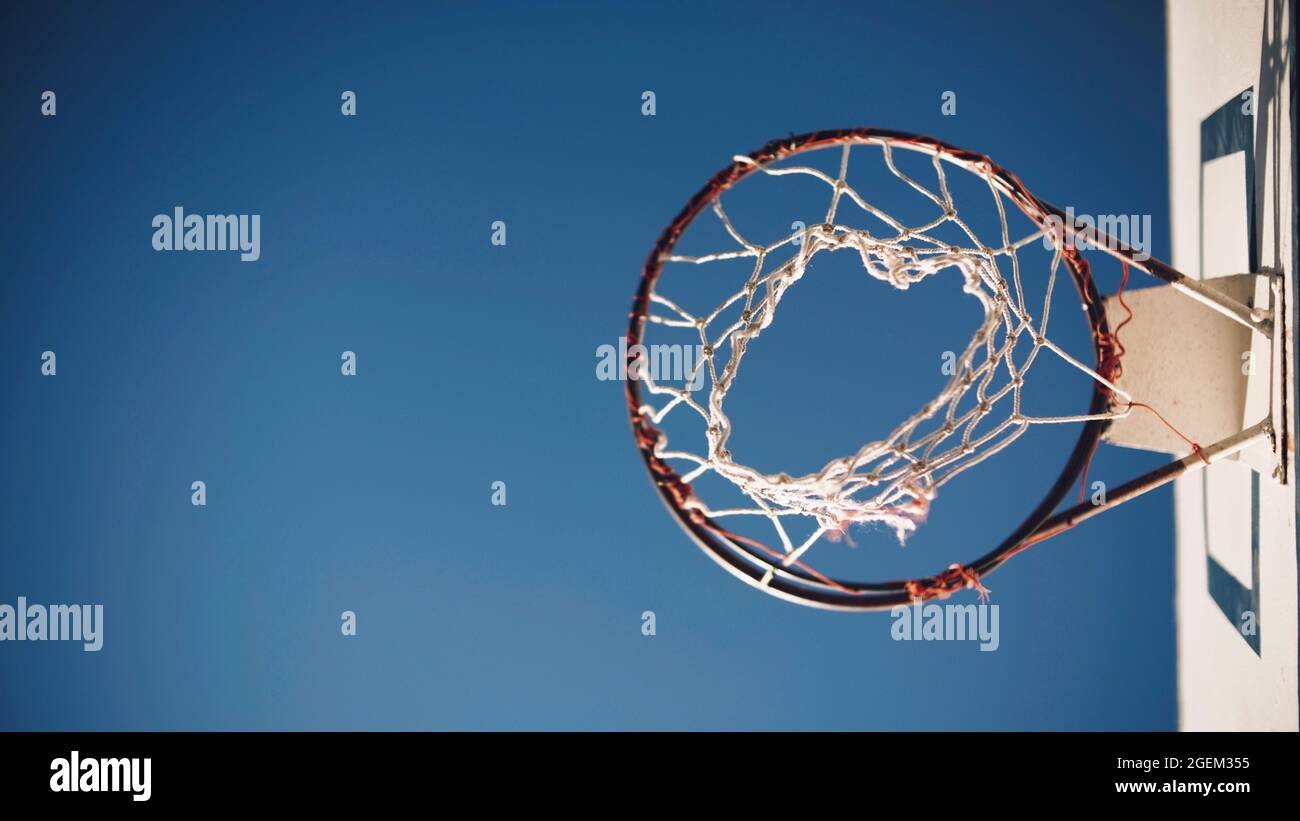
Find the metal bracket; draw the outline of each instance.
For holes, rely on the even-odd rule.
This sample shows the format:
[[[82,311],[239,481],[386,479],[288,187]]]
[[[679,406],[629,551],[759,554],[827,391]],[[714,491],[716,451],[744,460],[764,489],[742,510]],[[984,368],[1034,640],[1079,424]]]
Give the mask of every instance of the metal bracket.
[[[1224,440],[1264,419],[1270,422],[1272,447],[1258,445],[1242,450],[1233,457],[1283,484],[1288,480],[1285,453],[1286,410],[1284,333],[1279,333],[1273,319],[1284,316],[1282,277],[1274,272],[1230,275],[1201,281],[1186,279],[1160,286],[1125,292],[1123,298],[1133,315],[1121,334],[1125,349],[1122,374],[1116,383],[1135,399],[1157,409],[1175,428],[1202,445]],[[1154,415],[1136,409],[1113,423],[1104,437],[1111,444],[1183,455],[1188,445]],[[1110,326],[1114,328],[1129,315],[1114,295],[1104,300]]]

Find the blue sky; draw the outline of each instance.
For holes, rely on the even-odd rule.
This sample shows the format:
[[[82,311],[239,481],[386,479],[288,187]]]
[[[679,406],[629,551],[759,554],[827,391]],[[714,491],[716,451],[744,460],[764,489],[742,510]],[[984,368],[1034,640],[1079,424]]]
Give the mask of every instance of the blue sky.
[[[1152,214],[1156,256],[1169,252],[1161,5],[1105,2],[1088,11],[1009,1],[992,8],[884,3],[459,4],[175,7],[57,5],[0,12],[1,91],[8,110],[0,197],[2,396],[0,599],[104,604],[104,650],[92,654],[59,642],[0,644],[0,729],[694,729],[1171,729],[1175,726],[1172,509],[1167,489],[1101,517],[1013,561],[988,580],[1001,610],[1001,648],[891,641],[888,616],[823,613],[781,603],[741,585],[702,556],[661,507],[630,437],[620,384],[595,379],[595,349],[618,341],[646,251],[687,198],[732,156],[787,133],[866,124],[928,134],[993,156],[1044,198],[1082,213]],[[823,381],[757,382],[752,403],[772,462],[795,465],[853,448],[881,380],[870,368],[899,336],[877,332],[890,315],[858,282],[846,292],[816,283],[787,324],[790,342],[764,352],[770,378],[798,367],[800,350],[859,327],[864,357],[837,336],[838,392],[828,400]],[[839,558],[862,579],[931,570],[984,552],[1029,506],[1035,476],[1056,466],[1054,441],[979,472],[992,496],[959,498],[905,549],[882,539]],[[153,251],[151,219],[179,205],[194,213],[260,213],[262,257]],[[1102,452],[1093,473],[1121,480],[1156,462],[1151,455]],[[341,611],[358,613],[359,636],[339,636]],[[41,351],[58,352],[58,377],[39,375]],[[342,350],[358,352],[358,376],[339,376]],[[57,117],[39,116],[42,90],[58,93]],[[490,505],[490,483],[507,481],[509,505]],[[342,91],[358,93],[358,116],[339,115]],[[207,507],[190,505],[192,481],[207,483]],[[488,242],[494,220],[508,223],[507,246]],[[642,611],[657,613],[657,636],[640,634]],[[657,116],[640,116],[645,89],[657,93]],[[941,115],[941,93],[957,93],[957,116]],[[823,414],[782,416],[783,402]],[[829,311],[857,311],[829,330]]]

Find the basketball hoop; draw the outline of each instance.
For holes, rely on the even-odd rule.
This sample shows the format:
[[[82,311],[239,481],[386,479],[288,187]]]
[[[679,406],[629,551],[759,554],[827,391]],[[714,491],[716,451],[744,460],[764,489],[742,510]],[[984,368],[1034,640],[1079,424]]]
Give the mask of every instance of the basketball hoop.
[[[778,140],[732,162],[704,186],[660,235],[646,261],[629,319],[627,371],[638,372],[637,353],[649,325],[698,334],[709,391],[702,401],[647,374],[626,381],[628,408],[636,442],[657,489],[678,521],[706,553],[734,575],[772,595],[805,605],[846,610],[880,609],[951,594],[962,587],[984,591],[980,580],[1012,556],[1088,517],[1273,436],[1272,418],[1202,448],[1160,417],[1188,445],[1189,455],[1112,490],[1106,501],[1055,512],[1086,468],[1108,426],[1136,412],[1158,413],[1119,384],[1122,351],[1087,261],[1071,241],[1079,229],[1064,212],[1034,197],[1015,175],[985,157],[926,137],[876,128],[817,132]],[[942,390],[885,436],[806,475],[769,474],[737,462],[727,446],[733,428],[724,406],[749,344],[771,325],[786,291],[803,277],[816,254],[853,253],[868,275],[902,291],[938,273],[959,274],[964,292],[979,301],[984,315]],[[984,555],[923,578],[868,583],[835,579],[814,569],[808,554],[823,537],[833,539],[853,525],[872,523],[889,528],[902,540],[922,524],[941,487],[1011,444],[1034,424],[1079,424],[1081,432],[1059,475],[1040,501],[1006,539]],[[735,228],[721,195],[755,176],[813,178],[827,186],[825,219],[766,244],[756,242]],[[1257,333],[1273,336],[1272,312],[1249,307],[1096,231],[1087,238],[1128,267],[1137,268]],[[1027,376],[1039,357],[1053,357],[1090,377],[1095,385],[1087,408],[1070,416],[1031,416],[1020,404]],[[749,275],[739,289],[704,314],[677,302],[663,281],[664,266],[707,265],[728,260],[752,261]],[[850,157],[863,146],[877,147],[890,179],[933,212],[922,222],[903,223],[855,188],[849,174]],[[1048,336],[1052,289],[1063,267],[1079,295],[1092,340],[1091,364],[1076,359]],[[973,174],[988,189],[1000,229],[996,237],[980,237],[961,213],[948,179],[954,174]],[[705,210],[711,210],[734,245],[700,256],[676,253],[677,241]],[[705,474],[717,475],[738,489],[752,505],[716,509],[697,495],[692,483]],[[669,445],[661,424],[671,413],[700,417],[704,446],[694,451]],[[730,517],[765,517],[773,526],[775,545],[739,534],[722,523]],[[926,155],[936,182],[927,186],[899,168],[898,150]],[[784,161],[824,150],[838,151],[838,174]],[[1022,255],[1031,244],[1053,248],[1045,270],[1024,270]],[[796,542],[783,522],[793,516],[813,523],[811,535]],[[840,217],[851,210],[868,215],[884,230],[866,229]],[[1029,276],[1045,284],[1046,299],[1031,302],[1023,286]],[[1008,214],[1027,216],[1030,231],[1014,236]]]

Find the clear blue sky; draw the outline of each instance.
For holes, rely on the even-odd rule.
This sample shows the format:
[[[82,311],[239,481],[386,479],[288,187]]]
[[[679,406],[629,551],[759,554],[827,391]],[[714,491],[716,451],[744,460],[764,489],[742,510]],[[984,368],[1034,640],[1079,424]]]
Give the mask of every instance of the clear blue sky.
[[[888,616],[820,613],[776,601],[739,584],[704,558],[662,509],[631,442],[620,385],[594,379],[595,350],[621,334],[642,261],[657,234],[701,183],[733,156],[789,133],[864,124],[925,133],[993,156],[1045,198],[1083,213],[1151,213],[1156,256],[1169,253],[1162,8],[1157,2],[1075,4],[731,3],[662,4],[44,5],[0,11],[3,188],[0,192],[0,420],[0,599],[105,604],[105,648],[95,655],[61,643],[0,643],[0,729],[549,728],[1171,729],[1175,726],[1172,497],[1161,490],[1016,559],[988,581],[1001,608],[1001,649],[890,641]],[[999,492],[999,507],[955,506],[904,551],[887,540],[859,550],[858,579],[929,570],[982,553],[1028,506],[1016,483],[1043,455],[1032,450],[978,474]],[[262,214],[262,259],[154,252],[150,219],[179,205],[193,212]],[[833,442],[859,445],[852,414],[831,413],[793,423],[770,442],[772,461],[788,465]],[[864,359],[843,358],[837,406],[870,406],[874,377]],[[1127,479],[1154,457],[1104,452],[1093,471]],[[809,309],[790,319],[813,345],[825,316]],[[824,287],[811,307],[846,310],[844,296]],[[340,351],[359,353],[359,376],[339,376]],[[340,611],[359,614],[359,636],[339,637]],[[58,117],[38,116],[42,90],[58,92]],[[59,376],[39,376],[39,354],[58,352]],[[341,91],[358,93],[358,117],[339,116]],[[492,481],[508,482],[509,506],[489,505]],[[189,505],[193,480],[208,483],[207,508]],[[493,220],[508,222],[508,246],[488,243]],[[640,635],[641,611],[657,612],[658,636]],[[657,117],[639,115],[644,89],[657,92]],[[941,116],[940,94],[957,92],[958,116]],[[863,314],[862,344],[888,346]]]

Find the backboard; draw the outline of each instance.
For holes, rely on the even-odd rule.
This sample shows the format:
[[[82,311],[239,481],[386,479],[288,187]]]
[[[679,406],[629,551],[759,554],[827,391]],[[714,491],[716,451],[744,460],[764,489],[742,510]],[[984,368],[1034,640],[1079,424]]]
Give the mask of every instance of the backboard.
[[[1295,388],[1294,332],[1297,301],[1295,110],[1294,0],[1171,0],[1167,5],[1167,50],[1173,267],[1202,279],[1259,271],[1277,272],[1285,317],[1279,377],[1252,372],[1263,338],[1243,341],[1239,367],[1247,394],[1266,393],[1259,401],[1246,400],[1247,414],[1264,415],[1270,402],[1281,403],[1286,430],[1280,432],[1283,467],[1278,477],[1256,469],[1247,458],[1219,463],[1177,481],[1175,488],[1177,649],[1180,728],[1188,730],[1231,729],[1296,730],[1300,721],[1300,680],[1297,676],[1297,487],[1294,438],[1300,397]],[[1243,417],[1241,428],[1260,420]]]

